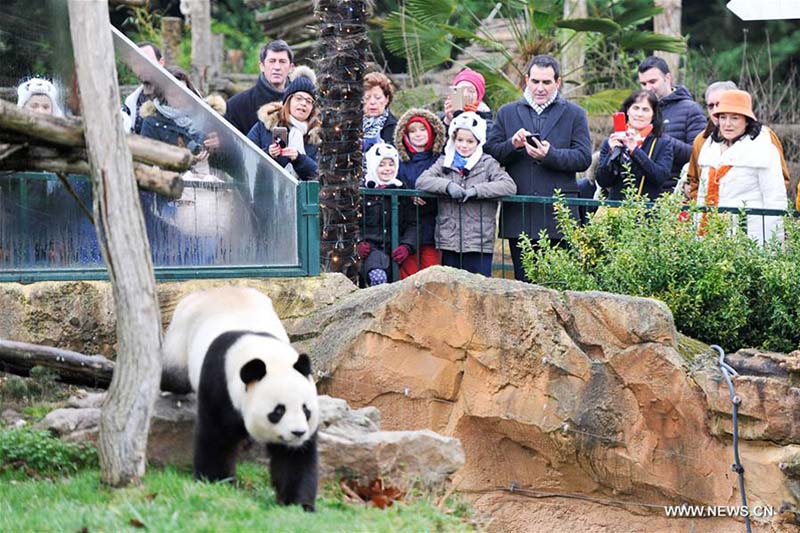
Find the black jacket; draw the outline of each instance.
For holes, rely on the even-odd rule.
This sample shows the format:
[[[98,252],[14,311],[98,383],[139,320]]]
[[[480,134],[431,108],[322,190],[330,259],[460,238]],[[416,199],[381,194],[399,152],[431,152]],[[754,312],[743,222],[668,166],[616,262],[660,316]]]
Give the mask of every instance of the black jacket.
[[[276,90],[261,74],[254,86],[232,97],[227,103],[227,109],[224,118],[246,136],[253,126],[258,121],[257,114],[258,111],[264,104],[277,101],[280,102],[283,100],[283,91]]]
[[[557,188],[567,197],[579,197],[575,173],[584,171],[591,165],[591,145],[586,113],[583,109],[559,96],[541,115],[537,115],[524,98],[501,107],[497,114],[495,122],[488,135],[484,150],[502,164],[518,186],[516,195],[552,196]],[[518,238],[523,231],[534,239],[543,228],[551,238],[560,238],[551,205],[528,205],[516,203],[503,205],[501,216],[500,238]],[[528,156],[524,148],[515,148],[509,139],[521,128],[540,133],[542,139],[550,142],[550,151],[540,163]],[[573,208],[574,216],[578,219],[578,209]]]
[[[608,190],[607,199],[612,200],[623,200],[622,192],[625,187],[625,176],[623,172],[620,159],[624,157],[630,157],[634,186],[638,189],[643,176],[644,180],[642,191],[651,201],[655,201],[662,192],[662,187],[671,177],[671,170],[673,154],[673,140],[667,136],[658,137],[648,136],[641,147],[637,147],[630,155],[624,154],[611,161],[612,152],[607,139],[602,144],[596,176],[597,183]],[[647,157],[652,147],[652,157]]]

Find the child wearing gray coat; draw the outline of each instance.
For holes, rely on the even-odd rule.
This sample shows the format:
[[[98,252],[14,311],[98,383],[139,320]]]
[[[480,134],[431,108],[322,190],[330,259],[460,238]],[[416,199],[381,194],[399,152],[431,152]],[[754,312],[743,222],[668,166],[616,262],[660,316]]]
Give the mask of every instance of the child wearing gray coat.
[[[445,153],[417,179],[416,186],[419,190],[447,196],[438,202],[435,237],[436,245],[442,252],[442,264],[491,277],[493,251],[496,232],[496,217],[499,204],[496,198],[516,194],[516,184],[495,159],[484,153],[482,148],[486,138],[486,122],[474,112],[466,112],[459,115],[450,123]]]

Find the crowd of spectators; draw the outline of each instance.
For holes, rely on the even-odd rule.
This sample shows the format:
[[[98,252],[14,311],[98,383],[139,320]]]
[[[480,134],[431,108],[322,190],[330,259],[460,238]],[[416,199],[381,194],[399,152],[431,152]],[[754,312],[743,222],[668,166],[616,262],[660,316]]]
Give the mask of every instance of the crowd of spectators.
[[[431,265],[446,264],[490,276],[496,235],[508,240],[516,279],[524,280],[519,236],[545,234],[553,246],[565,246],[551,206],[509,202],[499,205],[497,198],[509,195],[587,197],[621,200],[628,186],[652,202],[663,194],[677,194],[702,206],[787,209],[789,176],[780,141],[754,114],[751,96],[729,81],[711,83],[704,95],[709,118],[685,86],[675,86],[665,60],[649,56],[638,66],[639,89],[627,96],[614,120],[614,128],[593,156],[586,111],[563,96],[560,65],[552,56],[540,55],[531,58],[525,70],[525,84],[519,98],[494,112],[485,104],[486,84],[482,74],[466,67],[457,73],[445,98],[430,109],[410,108],[398,120],[390,109],[396,91],[390,78],[379,71],[364,75],[363,87],[362,150],[364,154],[364,186],[377,190],[362,202],[362,230],[357,252],[362,260],[362,283],[367,286],[392,281],[391,261],[398,264],[401,279]],[[294,177],[301,180],[317,179],[317,158],[322,132],[315,73],[307,67],[294,65],[294,55],[287,42],[276,40],[263,47],[260,54],[260,74],[254,86],[230,99],[221,111],[227,121]],[[219,147],[192,128],[191,123],[147,82],[126,97],[122,109],[126,130],[197,149],[198,160]],[[52,84],[36,77],[19,85],[19,105],[40,112],[63,115]],[[437,196],[402,196],[399,217],[400,243],[390,243],[391,209],[388,197],[377,189],[414,188]],[[748,234],[758,241],[782,237],[781,217],[751,217],[746,221]],[[140,42],[140,50],[154,62],[164,64],[157,46]],[[185,72],[171,67],[169,72],[197,94]],[[591,220],[575,208],[574,216],[584,222]]]

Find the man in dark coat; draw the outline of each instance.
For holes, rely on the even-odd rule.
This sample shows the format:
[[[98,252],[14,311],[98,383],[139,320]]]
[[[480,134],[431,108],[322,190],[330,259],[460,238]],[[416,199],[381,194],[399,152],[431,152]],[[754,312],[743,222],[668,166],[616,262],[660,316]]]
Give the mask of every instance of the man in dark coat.
[[[254,86],[232,97],[227,103],[225,119],[245,135],[247,135],[254,124],[258,121],[257,112],[265,104],[272,102],[282,102],[289,73],[293,65],[293,53],[288,44],[282,40],[274,40],[261,49],[259,66],[261,73]]]
[[[565,197],[579,197],[575,173],[585,171],[591,163],[591,144],[585,110],[559,96],[560,70],[558,62],[550,56],[542,55],[533,57],[527,66],[526,86],[523,99],[501,106],[486,142],[485,150],[502,164],[517,184],[517,195],[552,196],[558,188]],[[557,229],[552,206],[539,204],[505,203],[501,212],[500,237],[509,239],[515,279],[525,280],[518,243],[519,235],[524,232],[535,241],[539,234],[543,228],[554,244],[559,244],[562,236]],[[530,134],[538,134],[538,138],[526,139]],[[573,216],[578,217],[577,208],[573,208]]]
[[[663,133],[669,136],[673,142],[673,152],[672,179],[666,181],[662,187],[662,191],[672,192],[676,184],[682,168],[690,159],[693,143],[696,136],[706,128],[706,120],[701,106],[694,101],[693,97],[686,87],[682,86],[673,87],[671,75],[667,63],[661,58],[651,56],[642,61],[638,69],[639,82],[642,88],[654,92],[659,100],[659,105],[663,119]]]

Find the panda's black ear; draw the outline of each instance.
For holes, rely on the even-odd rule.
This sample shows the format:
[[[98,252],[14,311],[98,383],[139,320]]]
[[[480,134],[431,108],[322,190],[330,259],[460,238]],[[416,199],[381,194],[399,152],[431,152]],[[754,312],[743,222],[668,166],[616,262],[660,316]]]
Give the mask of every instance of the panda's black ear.
[[[294,364],[294,368],[304,376],[309,377],[312,371],[311,368],[311,362],[309,357],[306,353],[301,353],[298,358],[297,362]]]
[[[260,381],[267,373],[266,365],[261,359],[253,359],[243,366],[240,371],[240,377],[243,382],[248,385],[254,382]]]

